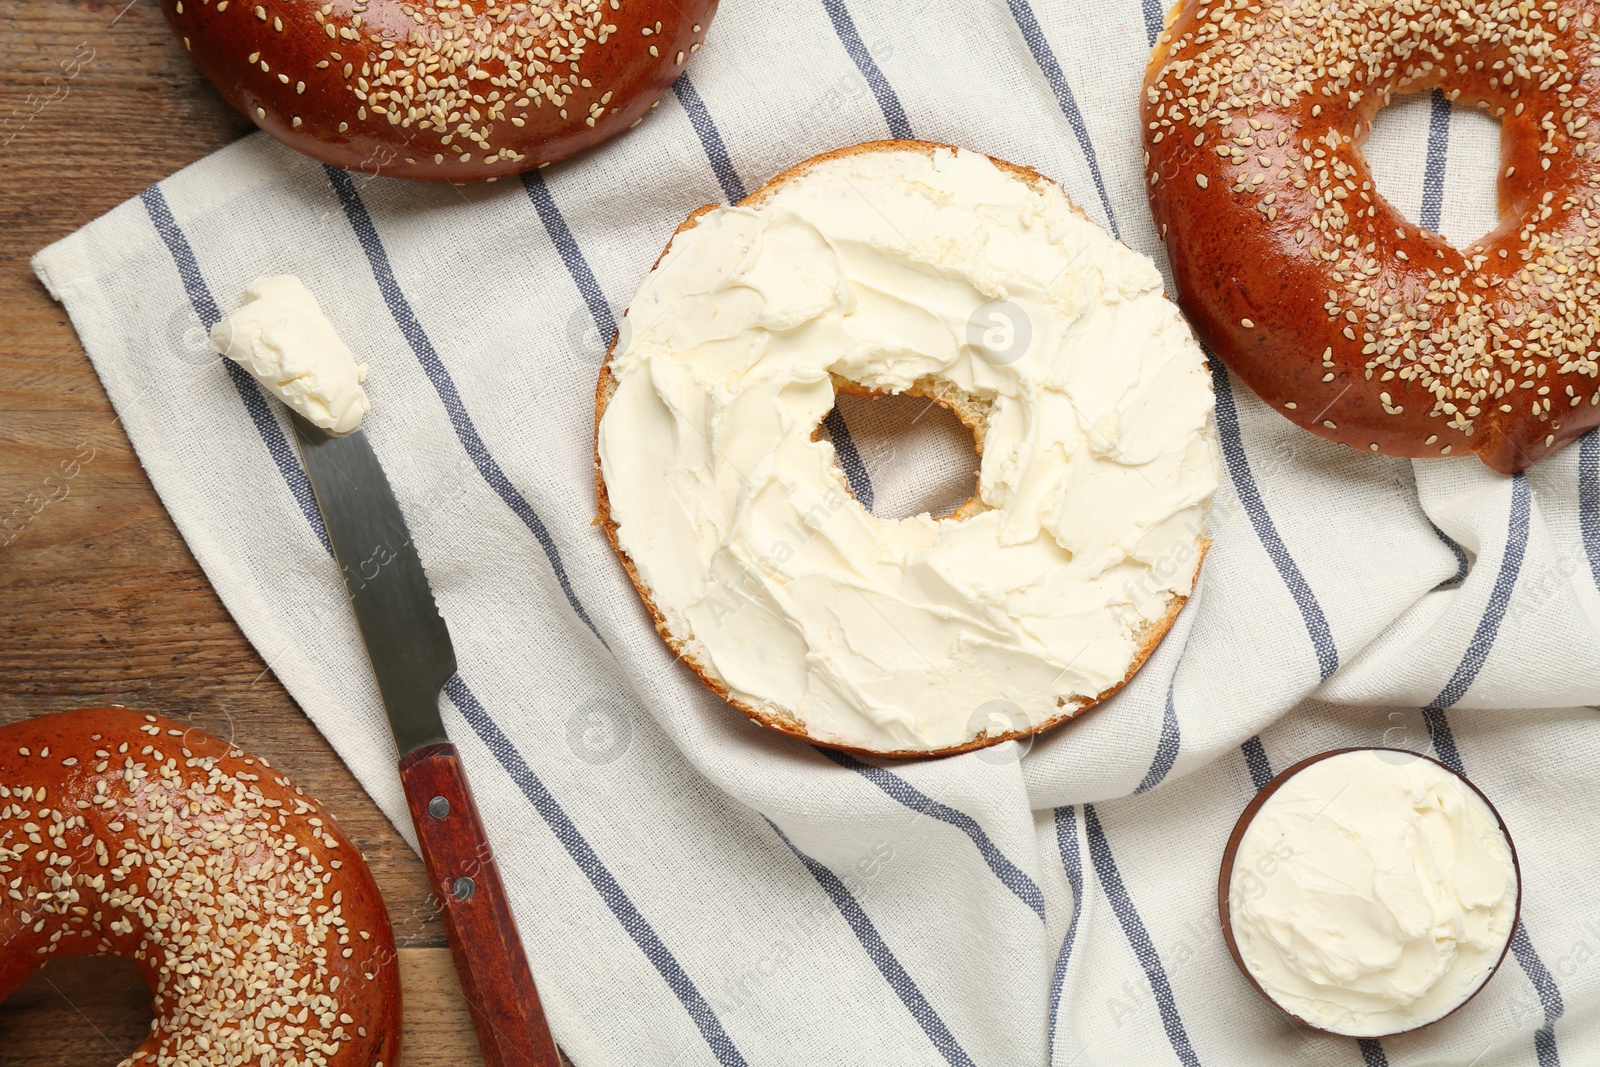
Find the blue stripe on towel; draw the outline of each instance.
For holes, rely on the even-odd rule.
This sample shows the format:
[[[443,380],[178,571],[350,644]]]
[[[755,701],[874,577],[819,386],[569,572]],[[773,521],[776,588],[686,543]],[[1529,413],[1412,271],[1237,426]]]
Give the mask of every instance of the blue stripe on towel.
[[[827,867],[800,850],[770,818],[767,822],[811,874],[830,898],[882,975],[946,1061],[954,1067],[974,1067],[972,1060],[956,1040],[883,939],[870,918],[839,877]]]
[[[348,220],[368,260],[375,281],[401,334],[405,337],[442,402],[456,435],[482,478],[537,539],[572,610],[604,646],[605,642],[575,593],[555,541],[537,512],[499,466],[479,433],[447,368],[437,353],[395,277],[388,255],[367,209],[348,171],[325,166],[325,171],[343,207]]]
[[[1241,747],[1254,787],[1258,792],[1273,779],[1273,771],[1259,736],[1254,736],[1244,741]]]
[[[908,808],[957,828],[969,837],[996,878],[1044,921],[1045,917],[1044,897],[1037,884],[1005,856],[973,817],[929,796],[903,778],[884,768],[865,763],[846,753],[818,747],[817,751],[832,761],[861,775],[891,798]]]
[[[1600,430],[1594,430],[1585,435],[1579,442],[1577,471],[1578,485],[1578,522],[1594,582],[1600,589]]]
[[[297,504],[325,549],[331,553],[331,546],[308,479],[300,465],[296,446],[289,441],[275,415],[267,398],[249,373],[231,359],[221,358],[250,418]],[[222,316],[205,282],[192,249],[177,223],[159,186],[150,186],[139,196],[158,234],[168,249],[190,302],[203,327],[209,331]]]
[[[1063,72],[1027,0],[1008,0],[1010,11],[1037,64],[1050,87],[1079,144],[1105,212],[1112,234],[1120,239],[1120,231],[1098,163],[1097,156],[1085,121]]]
[[[1083,885],[1075,809],[1071,806],[1054,809],[1054,819],[1058,848],[1069,885],[1073,893],[1073,911],[1053,970],[1047,1033],[1047,1054],[1046,1067],[1053,1067],[1056,1030],[1065,977],[1082,909],[1083,897]]]
[[[824,7],[845,50],[872,91],[886,120],[891,137],[897,139],[909,139],[913,136],[910,124],[901,102],[859,34],[850,13],[843,0],[822,0]]]
[[[536,170],[525,172],[521,177],[524,187],[550,238],[590,311],[603,343],[608,346],[617,335],[616,321],[598,281],[541,176]]]
[[[1513,934],[1510,949],[1529,979],[1540,999],[1544,1022],[1534,1035],[1536,1057],[1540,1067],[1559,1067],[1560,1061],[1554,1034],[1554,1025],[1564,1012],[1564,1002],[1558,987],[1534,948],[1524,923],[1519,920]]]
[[[1146,976],[1168,1038],[1176,1055],[1184,1067],[1198,1067],[1200,1062],[1192,1047],[1177,1008],[1165,969],[1121,877],[1102,826],[1093,805],[1087,803],[1083,808],[1091,861],[1104,892]]]
[[[1146,774],[1134,791],[1135,795],[1145,793],[1160,783],[1170,772],[1180,751],[1181,737],[1175,709],[1174,696],[1177,669],[1175,665],[1173,676],[1170,680],[1164,710],[1161,730],[1154,759]],[[1179,663],[1183,659],[1180,652]]]
[[[827,430],[840,466],[858,503],[868,511],[872,511],[875,500],[875,492],[871,477],[841,413],[836,407],[830,410],[823,423]]]
[[[1450,133],[1451,103],[1442,90],[1436,87],[1431,93],[1429,126],[1421,208],[1418,221],[1423,228],[1437,233],[1441,220],[1443,191]]]
[[[1507,610],[1524,561],[1531,523],[1531,490],[1524,474],[1512,478],[1512,495],[1505,552],[1484,613],[1458,667],[1438,696],[1422,711],[1438,759],[1461,775],[1466,773],[1445,712],[1465,695],[1488,657]],[[1535,1050],[1540,1067],[1558,1067],[1560,1061],[1553,1028],[1565,1009],[1559,989],[1535,949],[1523,923],[1519,921],[1512,938],[1511,950],[1540,997],[1545,1022],[1535,1034]]]
[[[687,115],[703,147],[713,171],[729,203],[736,203],[746,197],[746,190],[733,164],[726,146],[706,106],[685,72],[672,85],[673,91]]]
[[[1442,589],[1452,587],[1464,581],[1469,572],[1469,560],[1464,549],[1435,524],[1430,520],[1430,526],[1440,541],[1450,550],[1457,560],[1457,569],[1456,573],[1439,584],[1435,589]]]
[[[710,1006],[676,958],[635,905],[571,819],[458,674],[445,685],[446,694],[541,817],[631,938],[679,999],[723,1067],[742,1067],[746,1062]]]
[[[467,686],[466,682],[458,673],[447,682],[444,690],[505,771],[531,801],[632,938],[683,1003],[723,1067],[744,1067],[746,1062],[729,1038],[712,1010],[672,954],[630,900],[553,796],[548,793]],[[158,187],[152,187],[140,195],[178,268],[190,300],[203,320],[218,317],[216,305],[185,236],[175,222]],[[296,452],[291,451],[278,466],[286,482],[292,486],[296,479],[309,484]],[[275,443],[290,448],[276,422],[269,417],[274,441],[264,429],[262,436],[276,462]],[[313,514],[306,517],[323,535],[324,546],[329,548],[319,513],[313,506]],[[250,406],[250,394],[241,390],[241,399]],[[266,404],[258,389],[255,398]]]
[[[1227,370],[1213,357],[1209,357],[1211,365],[1216,405],[1216,421],[1223,454],[1240,500],[1263,546],[1290,592],[1301,614],[1319,663],[1321,679],[1325,681],[1338,667],[1338,655],[1329,625],[1317,599],[1275,527],[1255,480],[1244,448],[1238,415]]]
[[[1455,704],[1465,695],[1489,655],[1506,612],[1523,563],[1529,534],[1531,503],[1531,492],[1525,475],[1519,473],[1512,478],[1512,493],[1506,549],[1484,614],[1456,670],[1439,694],[1423,711],[1432,733],[1436,722],[1444,729],[1434,737],[1440,760],[1460,772],[1460,759],[1443,718],[1443,710]]]
[[[1161,0],[1141,0],[1141,7],[1146,29],[1147,39],[1147,44],[1153,47],[1160,33],[1164,27],[1164,14]]]
[[[1386,1055],[1378,1039],[1358,1039],[1358,1047],[1362,1055],[1365,1067],[1389,1067]]]

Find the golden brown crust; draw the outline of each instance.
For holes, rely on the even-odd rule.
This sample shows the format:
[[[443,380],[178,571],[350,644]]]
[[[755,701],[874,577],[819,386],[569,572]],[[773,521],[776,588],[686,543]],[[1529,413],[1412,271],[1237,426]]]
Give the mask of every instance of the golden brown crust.
[[[1021,740],[1060,725],[1108,699],[1134,676],[1172,626],[1188,597],[1172,596],[1163,616],[1146,624],[1138,650],[1124,679],[1093,698],[1029,728],[996,733],[984,732],[963,743],[935,750],[907,749],[885,751],[857,747],[808,733],[800,721],[773,708],[754,706],[734,696],[699,655],[692,642],[672,632],[651,593],[618,538],[618,526],[611,513],[599,451],[600,423],[618,384],[610,368],[619,335],[612,340],[597,380],[596,395],[594,467],[597,519],[663,639],[706,687],[751,719],[767,727],[823,747],[856,754],[888,758],[923,758],[953,755],[1011,740]],[[955,148],[934,142],[899,140],[868,142],[836,150],[806,160],[780,173],[741,201],[739,206],[756,207],[791,181],[822,162],[851,155],[885,151],[914,151],[926,154]],[[913,386],[912,395],[926,396],[955,413],[973,431],[981,455],[982,427],[975,418],[975,406],[950,401],[950,397]],[[990,157],[997,167],[1030,184],[1050,182],[1035,170]],[[673,238],[697,225],[699,219],[719,205],[705,205],[693,211],[673,233]],[[835,379],[836,391],[860,395],[875,395],[872,389]],[[958,522],[982,506],[976,494],[949,518]],[[1210,542],[1201,545],[1195,569],[1196,578]],[[657,267],[673,245],[671,238],[651,268]],[[1068,200],[1073,210],[1083,216],[1082,210]]]
[[[703,42],[718,0],[523,0],[445,5],[425,0],[161,0],[167,19],[196,64],[227,100],[275,138],[325,163],[372,174],[444,181],[467,181],[512,174],[573,155],[634,125],[668,88]]]
[[[1600,41],[1592,27],[1600,8],[1593,0],[1564,0],[1559,13],[1509,0],[1488,0],[1452,15],[1458,5],[1421,2],[1403,27],[1391,27],[1392,6],[1277,0],[1227,12],[1207,0],[1179,0],[1154,48],[1142,102],[1147,187],[1156,228],[1167,244],[1180,303],[1201,339],[1270,406],[1314,434],[1362,450],[1412,458],[1473,453],[1498,472],[1517,472],[1600,424],[1600,319],[1593,311],[1600,289],[1594,210],[1600,171],[1586,125],[1600,113]],[[1499,228],[1462,251],[1408,221],[1377,193],[1359,147],[1391,94],[1435,88],[1488,109],[1503,121]]]
[[[0,907],[0,999],[10,994],[35,969],[53,956],[112,953],[137,961],[155,994],[152,1034],[125,1063],[258,1062],[272,1048],[278,1063],[314,1067],[369,1067],[400,1062],[400,994],[393,936],[385,908],[365,861],[328,814],[271,766],[198,729],[120,708],[96,708],[35,717],[0,729],[0,872],[9,893]]]

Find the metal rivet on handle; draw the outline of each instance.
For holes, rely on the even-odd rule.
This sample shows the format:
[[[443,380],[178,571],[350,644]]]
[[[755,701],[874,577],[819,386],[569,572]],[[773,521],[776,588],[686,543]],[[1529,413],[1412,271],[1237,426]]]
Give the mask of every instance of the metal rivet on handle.
[[[452,887],[453,894],[457,899],[465,901],[471,898],[475,891],[475,881],[470,877],[464,876],[455,880]]]
[[[429,802],[427,808],[429,815],[436,819],[443,819],[450,813],[451,807],[449,799],[441,795],[433,797]]]

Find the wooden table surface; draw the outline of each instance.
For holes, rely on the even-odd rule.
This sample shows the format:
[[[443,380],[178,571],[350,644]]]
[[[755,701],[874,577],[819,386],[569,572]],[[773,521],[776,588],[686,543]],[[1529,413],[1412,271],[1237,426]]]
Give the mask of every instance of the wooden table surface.
[[[0,0],[0,384],[0,722],[86,705],[119,703],[193,723],[281,766],[328,808],[367,856],[388,904],[400,947],[406,1011],[404,1042],[406,1067],[482,1063],[420,862],[280,685],[224,609],[153,491],[62,308],[52,300],[30,270],[29,257],[148,186],[254,129],[194,71],[153,0]],[[0,1067],[49,1067],[116,1062],[141,1041],[151,1018],[148,990],[131,963],[102,957],[51,962],[0,1007]],[[67,483],[44,480],[75,457],[81,472]]]

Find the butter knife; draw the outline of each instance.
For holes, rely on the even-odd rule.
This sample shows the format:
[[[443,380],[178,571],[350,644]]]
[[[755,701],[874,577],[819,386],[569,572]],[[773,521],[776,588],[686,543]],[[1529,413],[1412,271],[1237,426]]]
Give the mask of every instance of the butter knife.
[[[438,706],[438,695],[457,667],[453,645],[401,511],[382,468],[363,431],[334,437],[291,411],[298,446],[382,697],[399,755],[399,773],[424,862],[487,1067],[562,1067],[487,837],[456,750],[446,733]]]

